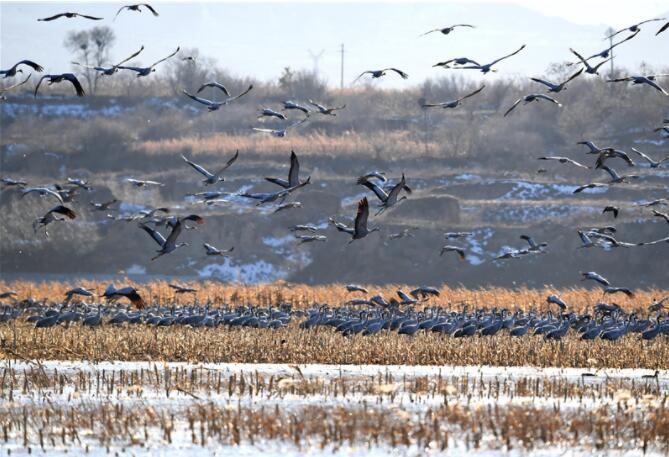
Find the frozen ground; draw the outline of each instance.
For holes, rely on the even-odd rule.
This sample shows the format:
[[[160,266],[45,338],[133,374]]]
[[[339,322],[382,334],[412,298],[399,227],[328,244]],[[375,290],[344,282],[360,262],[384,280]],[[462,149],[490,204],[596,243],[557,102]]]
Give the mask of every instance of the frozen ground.
[[[283,439],[248,438],[235,445],[213,439],[198,442],[185,418],[200,407],[249,412],[283,410],[297,418],[313,407],[334,414],[343,408],[350,415],[367,408],[413,423],[420,422],[427,410],[456,405],[468,410],[487,408],[529,408],[551,411],[564,418],[609,408],[612,412],[622,404],[630,408],[628,414],[644,417],[648,408],[661,408],[669,394],[669,371],[660,371],[655,378],[649,370],[617,369],[592,370],[561,368],[463,366],[393,366],[361,365],[357,366],[265,364],[201,364],[149,362],[118,362],[6,361],[0,364],[2,383],[0,407],[0,423],[27,410],[43,418],[45,410],[60,411],[81,408],[83,413],[107,406],[130,416],[149,410],[154,414],[168,413],[174,423],[169,444],[158,427],[144,427],[145,439],[134,445],[123,435],[102,446],[99,425],[78,431],[82,441],[62,446],[55,441],[41,450],[34,432],[28,434],[29,447],[19,435],[5,442],[0,438],[0,446],[15,455],[69,455],[86,452],[90,455],[189,455],[351,456],[438,455],[442,452],[434,441],[420,447],[416,443],[391,445],[383,440],[370,448],[364,442],[320,443],[317,436],[304,436],[299,444]],[[528,449],[516,443],[510,450],[491,434],[483,434],[475,448],[450,429],[449,455],[499,456],[552,455],[643,455],[640,449],[609,449],[603,454],[590,447],[585,436],[576,447],[557,443]],[[662,455],[663,450],[650,446],[645,455]]]

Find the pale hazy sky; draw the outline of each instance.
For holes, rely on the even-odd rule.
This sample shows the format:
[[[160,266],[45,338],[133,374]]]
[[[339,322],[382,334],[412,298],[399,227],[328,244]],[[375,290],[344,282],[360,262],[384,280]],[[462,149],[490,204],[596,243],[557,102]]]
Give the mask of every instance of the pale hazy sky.
[[[378,83],[383,87],[398,87],[420,83],[424,79],[445,74],[445,70],[432,68],[432,64],[449,58],[467,56],[484,64],[527,44],[525,51],[499,65],[500,76],[541,75],[549,63],[571,59],[568,48],[573,47],[588,55],[601,51],[607,44],[602,38],[607,26],[621,28],[642,20],[669,14],[669,3],[651,0],[619,1],[567,0],[541,1],[520,0],[422,3],[299,2],[245,3],[203,3],[153,2],[161,17],[124,11],[116,21],[111,21],[118,8],[126,3],[4,2],[0,3],[0,67],[5,68],[24,58],[38,61],[49,72],[71,71],[70,56],[62,44],[67,31],[84,29],[103,24],[113,28],[118,38],[111,54],[115,60],[130,54],[143,44],[146,49],[137,61],[147,64],[168,55],[179,45],[183,48],[199,48],[202,54],[215,58],[220,65],[238,75],[246,75],[265,80],[276,79],[285,65],[297,69],[311,69],[314,65],[308,51],[323,53],[319,61],[319,73],[332,85],[339,85],[340,43],[345,43],[345,83],[349,84],[363,70],[395,66],[410,74],[409,80],[403,81],[393,75]],[[634,69],[643,61],[657,67],[669,65],[669,31],[654,37],[662,22],[643,25],[639,36],[619,48],[617,64]],[[66,11],[73,11],[105,17],[103,21],[64,18],[51,22],[36,22],[38,18]],[[447,36],[435,33],[418,39],[419,34],[430,29],[462,22],[477,25],[476,29],[459,29]],[[475,73],[470,70],[455,73],[472,77]]]

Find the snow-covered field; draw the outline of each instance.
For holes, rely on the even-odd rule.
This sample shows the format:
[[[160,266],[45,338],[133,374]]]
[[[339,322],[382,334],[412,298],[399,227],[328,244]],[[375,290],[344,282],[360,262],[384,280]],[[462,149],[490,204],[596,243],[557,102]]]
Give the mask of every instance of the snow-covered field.
[[[367,414],[387,417],[388,427],[421,427],[430,411],[448,411],[440,426],[447,437],[449,455],[642,455],[642,450],[634,443],[610,443],[604,454],[592,447],[594,437],[583,436],[574,443],[556,438],[539,443],[505,442],[484,427],[472,436],[452,414],[469,417],[489,413],[491,421],[507,410],[541,411],[560,420],[569,420],[607,409],[613,413],[623,407],[628,417],[644,418],[650,411],[666,413],[665,405],[669,396],[669,371],[660,371],[655,378],[650,370],[620,369],[591,370],[562,368],[450,366],[424,366],[241,364],[126,362],[7,361],[1,364],[0,423],[12,429],[6,442],[0,435],[0,447],[16,455],[69,455],[87,452],[91,455],[296,455],[326,456],[439,455],[443,451],[436,441],[421,443],[420,438],[398,443],[376,436],[374,445],[370,445],[374,432],[363,418]],[[297,443],[283,434],[270,440],[242,418],[258,416],[285,427],[297,420],[308,423]],[[212,430],[215,413],[236,421],[237,438]],[[82,416],[68,424],[78,423],[77,438],[59,440],[57,430],[66,430],[68,421],[57,421],[76,412]],[[336,439],[331,427],[359,427],[360,432],[351,432],[357,439]],[[322,440],[315,431],[324,421],[318,417],[339,417],[326,426]],[[664,455],[659,443],[649,443],[646,455]],[[102,409],[106,424],[87,422],[86,415],[97,418]],[[195,412],[208,417],[195,426]],[[29,433],[18,432],[22,420]],[[280,421],[291,418],[287,425]]]

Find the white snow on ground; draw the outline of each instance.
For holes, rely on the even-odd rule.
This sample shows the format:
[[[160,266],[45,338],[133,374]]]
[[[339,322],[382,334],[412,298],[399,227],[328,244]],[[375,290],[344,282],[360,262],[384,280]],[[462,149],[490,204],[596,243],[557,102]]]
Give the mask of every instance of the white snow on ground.
[[[296,238],[292,235],[287,235],[282,237],[266,237],[262,238],[262,242],[267,246],[275,248],[279,248],[284,246],[287,244],[291,244],[295,242]]]
[[[357,204],[360,200],[366,196],[367,196],[367,193],[363,192],[350,197],[348,197],[342,198],[341,203],[341,207],[345,207],[351,205]]]
[[[123,201],[119,203],[119,212],[123,214],[134,213],[147,209],[147,207],[143,205],[139,204],[135,204]]]
[[[206,266],[198,271],[199,278],[216,278],[224,281],[251,284],[267,283],[286,278],[289,273],[263,260],[259,260],[255,262],[236,265],[230,258],[225,258],[224,263],[213,263]]]
[[[468,245],[467,249],[468,253],[466,259],[471,265],[480,265],[485,261],[484,258],[488,255],[484,249],[494,234],[494,230],[490,228],[483,229],[479,229],[472,232],[474,235],[465,239]]]
[[[119,362],[111,361],[95,363],[64,361],[47,361],[38,363],[44,371],[75,379],[82,372],[91,374],[90,379],[95,379],[102,371],[106,373],[136,370],[163,373],[166,368],[184,370],[197,369],[221,374],[224,378],[258,376],[291,382],[304,378],[328,385],[337,380],[346,379],[351,383],[365,384],[373,379],[387,379],[392,376],[393,381],[383,386],[394,390],[384,390],[383,402],[378,403],[379,394],[351,388],[345,395],[291,394],[288,390],[278,395],[229,392],[216,393],[216,388],[206,393],[195,390],[193,394],[206,395],[201,400],[173,389],[167,394],[161,383],[145,386],[139,396],[131,385],[108,393],[77,388],[73,382],[60,388],[35,390],[24,394],[19,381],[13,389],[11,408],[39,405],[43,403],[68,405],[79,404],[87,406],[109,403],[126,407],[167,408],[177,411],[205,402],[221,407],[270,408],[276,405],[297,410],[306,406],[329,406],[386,408],[390,411],[403,411],[408,414],[415,414],[443,404],[443,396],[407,391],[418,377],[439,377],[449,385],[459,385],[465,380],[469,387],[467,393],[454,390],[449,396],[449,403],[459,402],[468,407],[484,407],[497,404],[533,405],[538,408],[566,410],[594,409],[604,405],[615,406],[619,400],[613,395],[604,395],[594,398],[536,396],[532,393],[492,396],[482,382],[496,382],[505,386],[518,380],[547,378],[561,383],[588,384],[601,384],[607,387],[647,383],[659,393],[654,401],[659,402],[669,388],[669,370],[660,371],[658,379],[642,379],[651,371],[636,369],[603,369],[467,366],[383,366],[377,365],[263,364]],[[430,444],[427,448],[418,448],[414,445],[393,447],[384,444],[369,446],[358,443],[347,443],[336,449],[329,445],[321,449],[318,443],[305,437],[301,448],[283,441],[256,440],[252,445],[245,441],[237,446],[222,444],[211,438],[205,446],[193,444],[187,424],[177,420],[170,445],[159,439],[159,431],[150,429],[151,439],[143,447],[113,445],[110,451],[116,455],[208,455],[229,456],[247,455],[292,456],[359,456],[442,455],[442,451]],[[466,449],[461,437],[452,433],[449,442],[449,455],[496,456],[553,456],[599,455],[590,448],[548,446],[528,451],[516,446],[510,450],[487,449],[486,442],[493,438],[483,435],[480,449]],[[57,446],[44,452],[34,445],[31,450],[32,455],[75,455],[85,452],[93,456],[110,455],[108,450],[100,445],[95,437],[82,434],[83,444],[70,447]],[[4,361],[4,367],[10,366],[19,373],[37,369],[37,362],[17,361]],[[27,451],[18,439],[2,445],[14,455],[28,455]],[[606,456],[643,455],[640,451],[607,451]],[[661,455],[660,451],[651,449],[646,455]],[[581,377],[584,372],[594,373],[593,377]],[[471,387],[476,383],[480,390]]]
[[[658,140],[644,139],[639,139],[632,141],[636,144],[650,144],[658,146],[662,146],[667,142],[663,139]]]
[[[146,268],[140,265],[136,264],[133,264],[125,270],[128,275],[142,275],[146,274]]]
[[[506,200],[542,200],[556,194],[567,194],[571,195],[578,187],[578,185],[538,183],[519,180],[498,181],[500,182],[513,183],[515,187],[499,198]],[[586,189],[581,193],[596,194],[605,193],[608,189],[607,187]]]
[[[486,208],[483,212],[483,221],[490,222],[526,223],[533,221],[541,221],[550,218],[562,218],[578,214],[584,214],[597,212],[597,209],[589,206],[571,205],[533,205],[527,206],[515,205],[501,206]]]

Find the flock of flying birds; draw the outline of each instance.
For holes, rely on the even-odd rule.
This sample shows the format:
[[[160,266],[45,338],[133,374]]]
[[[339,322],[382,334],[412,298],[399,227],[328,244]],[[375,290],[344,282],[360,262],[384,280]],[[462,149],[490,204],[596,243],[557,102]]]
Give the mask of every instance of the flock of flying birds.
[[[659,18],[643,21],[615,32],[610,38],[629,32],[628,36],[587,58],[570,48],[577,60],[569,64],[581,67],[564,81],[552,82],[537,78],[530,79],[545,87],[547,93],[532,93],[518,99],[503,113],[505,117],[521,105],[542,101],[561,107],[560,102],[548,94],[558,94],[573,80],[585,74],[598,75],[599,68],[611,58],[611,50],[639,35],[641,25],[667,19]],[[181,217],[171,216],[169,208],[156,208],[128,216],[118,216],[114,218],[139,222],[139,227],[155,241],[159,248],[152,261],[188,243],[177,241],[184,229],[194,228],[187,223],[204,224],[204,218],[196,214]],[[44,229],[53,222],[76,218],[76,212],[65,204],[73,201],[78,191],[92,189],[85,180],[69,178],[66,185],[28,187],[24,180],[5,177],[1,179],[6,187],[22,188],[22,197],[34,194],[55,199],[59,204],[33,222],[33,230]],[[636,179],[637,175],[620,173],[610,165],[612,161],[621,161],[631,167],[636,165],[628,153],[612,146],[600,147],[589,141],[578,142],[588,148],[588,153],[597,157],[593,165],[585,165],[567,157],[551,156],[539,157],[540,161],[555,161],[585,169],[605,171],[611,179],[606,182],[593,182],[577,187],[574,194],[588,189],[626,183]],[[311,183],[311,176],[301,181],[298,156],[292,151],[288,178],[265,178],[281,190],[265,193],[240,193],[235,196],[257,201],[257,205],[276,203],[276,212],[302,206],[300,202],[285,200],[295,192]],[[374,171],[358,177],[357,183],[371,191],[378,200],[377,216],[407,198],[411,190],[404,175],[393,185],[382,172]],[[335,116],[347,106],[328,107],[309,99],[308,106],[288,99],[280,111],[267,107],[259,109],[258,118],[274,118],[287,122],[286,110],[300,111],[305,116],[278,129],[252,128],[279,137],[285,137],[288,130],[307,122],[311,115]],[[203,83],[194,94],[183,89],[183,94],[212,112],[248,94],[253,88],[253,84],[239,94],[232,96],[223,84],[214,81]],[[584,248],[624,248],[669,242],[669,236],[658,240],[633,243],[617,240],[614,236],[616,229],[609,226],[577,231]],[[352,226],[330,217],[330,222],[337,230],[350,236],[350,242],[362,239],[380,227],[368,227],[369,201],[366,197],[359,201]],[[149,76],[160,63],[177,56],[181,48],[147,67],[124,65],[144,51],[143,45],[138,51],[114,65],[89,67],[77,62],[72,63],[110,77],[122,70],[135,72],[138,78]],[[435,67],[463,70],[467,69],[478,70],[484,74],[496,71],[495,66],[524,50],[523,45],[511,53],[484,64],[466,57],[456,58],[437,63]],[[207,186],[224,181],[222,174],[240,157],[238,150],[221,168],[212,172],[184,156],[183,161],[203,177],[202,183]],[[512,259],[546,252],[547,242],[536,242],[531,236],[521,235],[528,245],[503,253],[494,260]],[[632,75],[608,80],[611,82],[629,82],[634,85],[645,85],[658,92],[658,96],[669,96],[667,92],[658,82],[658,78],[667,75]],[[44,79],[50,85],[66,81],[72,84],[78,97],[86,94],[74,73],[42,75],[35,88],[35,98]],[[318,228],[310,223],[292,227],[301,243],[327,240],[326,236],[317,234]],[[424,108],[438,107],[450,110],[483,91],[485,86],[454,100],[435,103],[422,103]],[[226,200],[220,198],[231,194],[219,191],[207,191],[189,194],[209,206]],[[14,77],[23,72],[20,66],[24,65],[38,72],[44,71],[40,65],[30,60],[22,60],[7,70],[0,71],[4,78]],[[605,293],[630,293],[628,289],[611,287],[608,281],[595,272],[583,272],[583,278],[595,281],[606,287]],[[373,79],[383,77],[392,72],[407,80],[408,74],[397,68],[364,71],[355,80],[368,76]],[[669,224],[669,214],[656,209],[669,204],[669,200],[664,198],[638,204],[644,207],[651,207],[654,216],[661,217]],[[37,20],[46,22],[66,18],[80,18],[97,21],[103,18],[67,12]],[[632,151],[652,169],[669,162],[669,156],[657,161],[633,147]],[[141,12],[143,7],[157,17],[159,13],[147,3],[120,7],[114,21],[123,10]],[[446,36],[459,28],[475,28],[469,24],[458,24],[431,30],[419,36],[438,32]],[[440,251],[441,255],[454,251],[463,261],[467,255],[463,247],[447,244]],[[156,181],[128,178],[127,182],[139,188],[164,185]],[[223,250],[204,242],[206,255],[223,256],[235,248]],[[208,88],[225,96],[219,102],[196,95]],[[110,211],[117,200],[91,203],[95,210]],[[469,232],[445,233],[447,241],[473,236]],[[617,218],[621,208],[608,205],[603,211]],[[31,75],[23,80],[2,90],[1,94],[27,83]],[[657,130],[669,134],[669,118]],[[162,225],[171,230],[166,237],[156,229]],[[408,229],[390,238],[411,236]],[[667,21],[654,35],[664,32],[669,26]],[[195,61],[193,57],[183,57],[183,60]]]

